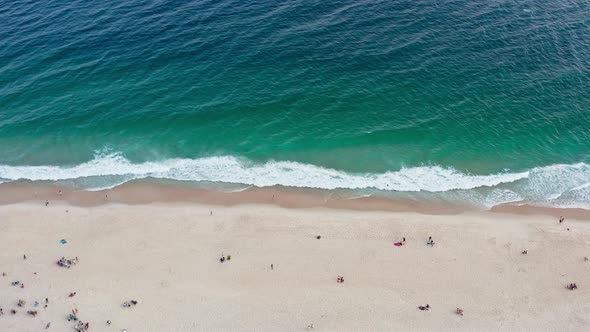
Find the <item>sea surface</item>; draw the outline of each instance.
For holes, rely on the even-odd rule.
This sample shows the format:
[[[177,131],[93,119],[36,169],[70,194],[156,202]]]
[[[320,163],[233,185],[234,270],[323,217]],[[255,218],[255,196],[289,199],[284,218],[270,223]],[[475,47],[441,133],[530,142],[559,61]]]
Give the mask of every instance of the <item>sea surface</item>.
[[[31,180],[92,190],[109,188],[131,180],[170,181],[237,189],[249,186],[288,186],[338,190],[351,197],[378,195],[464,203],[483,208],[509,202],[550,206],[590,208],[590,1],[545,0],[513,1],[434,0],[416,1],[297,1],[162,1],[0,0],[0,182]]]

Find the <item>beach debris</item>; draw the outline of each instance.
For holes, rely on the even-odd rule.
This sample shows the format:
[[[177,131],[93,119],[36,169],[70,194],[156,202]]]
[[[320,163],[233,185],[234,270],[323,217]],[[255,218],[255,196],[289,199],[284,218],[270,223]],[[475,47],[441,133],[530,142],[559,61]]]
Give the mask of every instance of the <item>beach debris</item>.
[[[462,316],[463,316],[463,309],[462,309],[458,307],[456,309],[456,314]]]
[[[231,260],[231,255],[228,255],[226,259],[227,259],[227,261]]]
[[[525,250],[520,253],[523,255],[527,255],[528,254],[528,250]]]
[[[343,276],[339,275],[338,275],[337,279],[337,283],[343,283],[344,281],[344,280]]]
[[[138,303],[139,302],[135,300],[131,300],[130,301],[126,301],[121,305],[124,307],[128,307],[126,308],[137,305]]]
[[[63,239],[62,238],[59,242],[62,244],[66,244],[67,242],[67,240]]]
[[[19,307],[23,307],[26,303],[27,302],[21,299],[19,299],[17,304]]]
[[[36,317],[36,316],[38,313],[38,311],[34,310],[29,310],[31,311],[27,311],[27,314],[32,315],[30,316]]]
[[[67,268],[71,268],[71,266],[76,265],[79,261],[78,257],[76,257],[73,259],[66,259],[65,257],[61,257],[57,262],[57,265]]]
[[[571,283],[565,287],[570,290],[574,290],[578,288],[576,284],[577,283]]]
[[[274,266],[271,262],[270,267],[272,271],[274,268]]]
[[[2,274],[3,277],[7,275],[4,271]]]
[[[588,257],[584,257],[584,262],[588,262],[589,261]]]
[[[422,311],[428,311],[431,307],[428,305],[430,304],[426,304],[426,306],[419,306],[418,309]]]

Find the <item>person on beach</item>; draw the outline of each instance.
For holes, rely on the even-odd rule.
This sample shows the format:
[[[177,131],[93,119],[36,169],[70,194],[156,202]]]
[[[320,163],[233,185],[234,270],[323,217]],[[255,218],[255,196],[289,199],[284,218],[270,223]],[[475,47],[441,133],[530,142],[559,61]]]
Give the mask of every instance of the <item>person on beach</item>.
[[[342,283],[344,282],[344,278],[343,277],[339,275],[337,278],[337,283]]]
[[[426,304],[426,306],[419,306],[418,309],[422,311],[428,311],[430,308],[429,304]]]
[[[563,224],[561,223],[565,220],[564,219],[561,215],[559,219],[559,224]]]
[[[274,266],[271,262],[271,264],[270,266],[272,271],[274,268]]]
[[[463,316],[463,309],[457,307],[456,310],[456,314],[462,316]]]
[[[432,247],[434,246],[434,241],[433,241],[431,236],[429,236],[427,244],[428,245]]]

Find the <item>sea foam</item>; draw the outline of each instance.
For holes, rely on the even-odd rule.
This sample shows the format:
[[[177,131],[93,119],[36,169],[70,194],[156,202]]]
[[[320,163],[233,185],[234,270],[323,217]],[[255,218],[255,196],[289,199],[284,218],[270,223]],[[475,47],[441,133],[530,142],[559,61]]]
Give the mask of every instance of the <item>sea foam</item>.
[[[521,172],[507,172],[485,175],[472,175],[449,167],[431,166],[407,167],[399,170],[382,173],[348,173],[343,171],[290,161],[269,161],[265,163],[255,163],[251,161],[230,156],[223,156],[192,159],[170,159],[154,162],[132,163],[120,153],[97,154],[93,160],[72,167],[50,166],[18,166],[0,165],[0,178],[10,181],[18,180],[73,181],[80,179],[100,178],[100,188],[112,187],[134,179],[151,178],[198,182],[216,182],[265,187],[278,185],[291,187],[327,189],[376,189],[381,191],[438,193],[454,191],[475,191],[489,188],[481,204],[489,207],[498,204],[517,201],[547,202],[564,200],[565,195],[572,198],[567,204],[584,205],[588,200],[588,186],[590,182],[590,165],[582,163],[568,165],[562,164],[535,168]],[[84,187],[92,189],[91,181],[86,181]]]

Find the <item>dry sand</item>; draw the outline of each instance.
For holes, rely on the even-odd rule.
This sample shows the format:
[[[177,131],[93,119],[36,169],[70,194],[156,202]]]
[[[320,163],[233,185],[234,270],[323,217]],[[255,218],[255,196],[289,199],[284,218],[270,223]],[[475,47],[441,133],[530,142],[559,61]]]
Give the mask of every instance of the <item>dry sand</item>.
[[[187,203],[159,203],[140,205],[109,204],[89,207],[79,207],[52,201],[48,207],[39,201],[0,206],[0,275],[0,305],[5,313],[0,319],[0,331],[43,331],[47,323],[52,322],[48,331],[73,331],[74,324],[66,321],[67,314],[77,307],[81,319],[90,323],[90,331],[303,331],[312,323],[315,331],[475,330],[590,331],[590,262],[584,262],[584,256],[590,257],[590,223],[568,219],[561,226],[553,216],[530,216],[470,212],[454,215],[429,215],[406,212],[355,211],[322,208],[290,209],[266,205],[221,206]],[[54,263],[62,256],[80,258],[80,263],[70,269],[61,268]],[[133,298],[140,303],[132,308],[123,308],[120,304]],[[407,238],[406,246],[394,247],[392,242]],[[575,281],[580,289],[568,291],[565,285]],[[425,245],[428,236],[433,236],[436,244],[432,248]],[[219,256],[231,254],[231,260],[220,264]],[[463,318],[453,313],[458,306],[465,310]],[[427,303],[433,308],[422,312],[416,308]],[[39,310],[37,317],[27,316],[26,310]],[[25,283],[24,289],[10,285],[17,280]],[[18,299],[28,301],[24,308],[17,308]],[[344,284],[335,282],[338,275],[345,276]],[[43,310],[44,298],[49,298],[49,307]],[[19,311],[16,315],[9,314],[13,307]],[[70,292],[78,293],[72,298],[67,297]],[[34,300],[41,304],[33,309]]]

